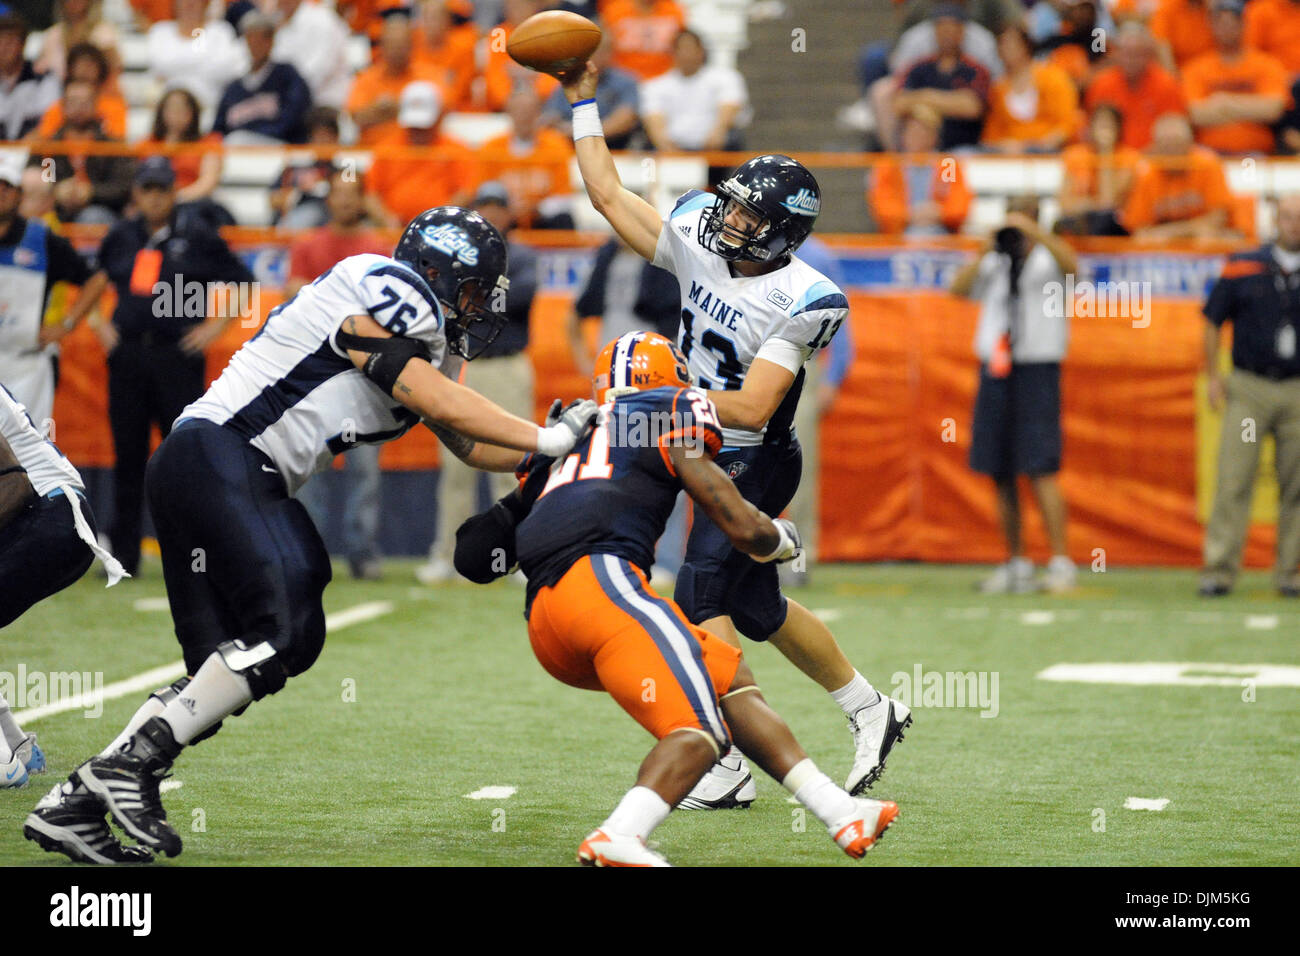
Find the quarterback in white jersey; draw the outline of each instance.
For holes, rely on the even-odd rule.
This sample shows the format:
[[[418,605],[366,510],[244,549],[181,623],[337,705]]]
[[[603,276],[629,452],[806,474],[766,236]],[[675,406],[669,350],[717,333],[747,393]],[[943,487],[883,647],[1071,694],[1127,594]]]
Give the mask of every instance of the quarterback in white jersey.
[[[816,351],[827,346],[848,315],[848,302],[842,291],[822,274],[792,254],[784,267],[750,277],[734,275],[729,261],[703,247],[698,237],[708,229],[706,218],[716,205],[717,196],[694,190],[680,199],[658,237],[653,263],[678,277],[681,293],[681,322],[678,339],[698,387],[730,391],[740,389],[755,359],[771,362],[796,376]],[[758,428],[723,427],[727,447],[761,445],[769,422],[750,421]]]
[[[489,345],[503,323],[506,247],[501,235],[480,215],[451,206],[429,210],[408,224],[392,258],[367,254],[344,259],[273,312],[203,397],[186,408],[148,465],[146,488],[162,556],[170,608],[189,676],[151,695],[105,752],[84,762],[29,815],[24,833],[47,849],[102,863],[81,844],[80,832],[108,814],[145,849],[176,856],[182,840],[165,818],[157,783],[185,746],[216,734],[224,718],[275,692],[314,663],[326,638],[322,594],[331,576],[328,554],[307,512],[291,494],[337,454],[357,444],[389,442],[423,419],[468,464],[491,470],[513,470],[527,454],[566,455],[597,414],[594,402],[576,403],[544,428],[517,417],[445,375]]]
[[[820,211],[820,188],[810,171],[791,157],[774,154],[756,157],[738,167],[718,188],[718,195],[688,193],[665,221],[653,206],[623,186],[604,139],[594,95],[598,71],[590,64],[565,83],[564,91],[573,108],[575,154],[590,200],[627,244],[645,258],[677,275],[681,291],[681,321],[678,340],[698,384],[715,404],[727,443],[716,459],[745,497],[766,514],[778,515],[789,503],[800,480],[801,454],[792,423],[807,360],[830,341],[848,312],[844,292],[795,256]],[[739,646],[737,631],[754,640],[768,640],[831,694],[848,718],[856,755],[845,788],[856,796],[881,776],[885,758],[911,719],[908,707],[877,692],[850,664],[827,627],[807,609],[782,595],[776,570],[732,549],[716,525],[697,513],[673,597],[692,622]],[[747,805],[755,794],[752,780],[739,754],[730,754],[681,806],[708,809]]]

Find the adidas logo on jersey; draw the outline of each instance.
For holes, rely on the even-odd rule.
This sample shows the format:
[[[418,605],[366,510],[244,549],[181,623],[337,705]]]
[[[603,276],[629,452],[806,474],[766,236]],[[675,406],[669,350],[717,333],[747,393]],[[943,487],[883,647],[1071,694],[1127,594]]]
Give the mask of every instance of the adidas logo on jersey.
[[[466,232],[455,224],[445,223],[440,225],[427,227],[422,231],[422,235],[429,244],[471,266],[477,264],[479,250],[474,246]]]
[[[805,215],[815,216],[819,214],[820,208],[820,199],[807,188],[803,187],[795,194],[786,197],[782,204],[789,212]]]

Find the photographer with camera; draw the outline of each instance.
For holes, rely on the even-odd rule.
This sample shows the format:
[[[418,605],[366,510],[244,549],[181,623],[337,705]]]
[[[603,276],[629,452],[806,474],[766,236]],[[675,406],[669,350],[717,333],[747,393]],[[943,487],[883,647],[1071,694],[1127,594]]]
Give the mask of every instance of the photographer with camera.
[[[983,593],[1027,593],[1042,588],[1058,594],[1075,586],[1076,570],[1067,553],[1065,504],[1056,478],[1061,458],[1060,367],[1068,342],[1068,309],[1047,309],[1051,286],[1077,270],[1077,256],[1064,240],[1043,230],[1038,223],[1038,203],[1035,197],[1019,197],[1010,201],[1005,223],[990,236],[981,255],[960,270],[951,285],[952,294],[980,300],[981,306],[974,345],[982,366],[973,419],[970,459],[972,470],[991,476],[996,484],[999,515],[1010,559],[979,585]],[[1027,475],[1046,528],[1052,553],[1042,582],[1035,581],[1033,565],[1023,551],[1017,475]]]

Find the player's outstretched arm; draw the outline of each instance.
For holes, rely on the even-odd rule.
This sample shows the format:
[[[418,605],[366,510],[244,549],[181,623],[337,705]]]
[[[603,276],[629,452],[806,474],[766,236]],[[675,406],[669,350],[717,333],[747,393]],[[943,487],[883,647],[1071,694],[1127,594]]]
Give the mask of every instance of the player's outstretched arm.
[[[589,61],[584,71],[564,85],[565,96],[574,107],[575,152],[580,172],[593,206],[631,248],[644,258],[652,262],[663,222],[652,205],[623,186],[600,126],[595,104],[598,69]]]
[[[687,447],[674,446],[668,449],[673,466],[686,491],[708,516],[728,537],[735,548],[762,562],[789,560],[799,550],[801,542],[793,524],[783,519],[772,520],[744,498],[724,472],[709,458]]]
[[[795,379],[795,375],[781,365],[763,358],[756,358],[751,364],[740,389],[725,391],[712,389],[706,393],[716,407],[720,424],[726,427],[757,431],[763,428],[778,408]]]
[[[536,451],[549,456],[566,455],[595,417],[597,406],[590,401],[567,412],[557,424],[543,428],[509,413],[482,395],[449,379],[423,358],[411,357],[398,369],[386,364],[389,353],[348,348],[347,353],[356,366],[395,399],[425,419],[473,440],[525,452]],[[368,316],[356,315],[343,320],[342,331],[361,338],[389,339],[394,337]]]

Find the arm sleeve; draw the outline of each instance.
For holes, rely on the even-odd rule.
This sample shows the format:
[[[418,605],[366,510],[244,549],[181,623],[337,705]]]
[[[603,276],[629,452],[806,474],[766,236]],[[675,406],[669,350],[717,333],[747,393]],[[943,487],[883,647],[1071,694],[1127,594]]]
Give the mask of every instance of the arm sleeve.
[[[360,305],[372,319],[393,334],[415,338],[430,344],[440,344],[445,334],[440,307],[425,283],[409,268],[391,260],[374,266],[357,281],[356,290]]]
[[[680,272],[686,263],[685,242],[698,242],[695,232],[699,225],[701,210],[715,201],[713,196],[700,190],[691,190],[680,198],[661,229],[655,254],[653,264],[676,275]]]
[[[723,438],[715,406],[704,391],[694,388],[684,388],[675,393],[671,400],[670,418],[671,428],[658,436],[657,446],[662,463],[671,476],[676,477],[669,450],[673,447],[683,447],[689,450],[701,449],[711,458],[715,457],[722,448]]]
[[[846,315],[840,331],[832,337],[830,344],[826,351],[828,358],[822,380],[832,387],[838,389],[843,383],[851,366],[854,354],[852,324]]]
[[[62,280],[79,286],[84,284],[91,276],[92,272],[85,261],[76,251],[67,239],[52,232],[47,232],[48,284],[52,284]]]
[[[1234,303],[1237,280],[1233,278],[1221,276],[1215,282],[1210,291],[1203,309],[1203,313],[1208,320],[1216,326],[1222,326],[1224,322],[1232,320],[1235,309]]]

